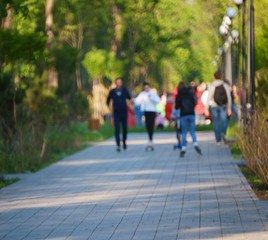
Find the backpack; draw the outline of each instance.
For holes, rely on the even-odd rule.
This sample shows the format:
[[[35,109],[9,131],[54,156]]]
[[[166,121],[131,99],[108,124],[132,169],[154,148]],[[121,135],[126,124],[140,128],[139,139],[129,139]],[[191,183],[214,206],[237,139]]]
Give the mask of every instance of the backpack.
[[[227,93],[225,88],[223,84],[220,85],[215,88],[214,96],[214,100],[217,105],[220,106],[226,105],[228,101]]]

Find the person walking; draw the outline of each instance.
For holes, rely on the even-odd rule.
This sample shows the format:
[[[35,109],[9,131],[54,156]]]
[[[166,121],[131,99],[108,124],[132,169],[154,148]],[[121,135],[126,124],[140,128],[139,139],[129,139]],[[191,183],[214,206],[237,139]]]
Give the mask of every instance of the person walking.
[[[186,153],[187,137],[187,129],[189,128],[190,135],[191,135],[194,146],[194,148],[201,156],[202,152],[198,144],[195,129],[195,105],[197,104],[197,100],[193,92],[189,86],[188,88],[184,82],[180,82],[179,86],[178,87],[178,93],[176,97],[175,105],[175,109],[180,111],[180,123],[182,139],[182,146],[180,154],[180,157],[184,157],[185,153]]]
[[[123,149],[126,150],[127,148],[126,139],[127,141],[127,118],[128,114],[127,109],[127,100],[131,100],[131,96],[127,88],[123,87],[123,83],[121,79],[122,78],[119,78],[115,80],[116,87],[109,92],[106,103],[109,107],[113,109],[113,115],[115,130],[115,134],[116,146],[117,146],[116,150],[119,152],[121,151],[120,140],[120,123],[122,126],[122,137]],[[112,107],[110,104],[112,99],[112,103],[113,101]]]
[[[147,145],[146,150],[152,150],[154,149],[153,144],[153,136],[155,123],[156,113],[156,107],[159,102],[160,102],[160,98],[155,90],[152,90],[149,83],[145,82],[143,85],[143,90],[134,100],[136,104],[140,104],[141,105],[141,109],[144,113],[145,119],[145,124],[148,135],[149,140]]]
[[[208,118],[211,115],[212,120],[213,124],[216,141],[219,146],[223,140],[225,143],[226,139],[226,135],[228,124],[228,118],[232,113],[231,108],[232,102],[231,97],[231,93],[230,89],[226,83],[222,80],[222,76],[220,71],[218,71],[214,73],[215,80],[213,81],[209,87],[207,101],[205,105],[205,114]]]

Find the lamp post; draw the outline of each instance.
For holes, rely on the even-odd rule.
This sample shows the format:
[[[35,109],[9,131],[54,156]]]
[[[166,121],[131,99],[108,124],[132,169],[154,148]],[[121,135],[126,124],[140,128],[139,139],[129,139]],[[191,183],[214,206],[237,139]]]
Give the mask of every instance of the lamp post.
[[[242,23],[241,40],[241,45],[240,45],[242,52],[242,79],[241,106],[242,104],[241,108],[242,124],[244,125],[246,124],[247,114],[247,101],[248,97],[247,76],[246,72],[247,68],[247,63],[246,44],[246,0],[234,0],[234,2],[237,6],[239,10],[239,13],[242,9]],[[240,27],[240,22],[241,20],[239,20],[239,25]]]
[[[229,31],[228,38],[227,40],[229,44],[229,48],[226,53],[226,77],[230,82],[232,86],[233,84],[233,55],[232,57],[233,50],[232,48],[233,38],[231,34],[231,31]],[[231,21],[230,27],[231,27],[233,18],[237,15],[237,10],[231,7],[229,8],[228,8],[226,13],[229,18]]]
[[[238,44],[238,77],[240,88],[240,102],[241,106],[240,109],[240,113],[242,122],[242,125],[245,125],[246,121],[246,114],[247,110],[246,105],[247,100],[246,79],[246,46],[245,25],[245,4],[246,6],[245,0],[233,0],[236,5],[238,9],[238,24],[239,34],[241,31],[240,40]],[[242,53],[242,62],[241,60],[242,69],[241,74],[242,72],[242,80],[240,83],[240,50]],[[242,11],[242,23],[241,20],[241,9]],[[241,24],[242,26],[242,31],[241,28]]]
[[[228,39],[229,29],[231,24],[231,20],[228,16],[224,16],[223,19],[221,26],[219,28],[219,32],[221,36],[225,39],[225,41],[224,45],[222,49],[223,50],[221,54],[222,58],[222,68],[224,80],[226,78],[227,74],[227,60],[226,53],[228,50],[229,45],[228,43]]]
[[[249,13],[249,65],[250,75],[251,93],[251,103],[252,111],[256,110],[255,109],[255,25],[254,6],[254,0],[250,0]]]
[[[234,0],[234,2],[236,5],[238,9],[238,34],[239,32],[238,41],[237,58],[237,82],[240,86],[240,62],[241,48],[242,44],[241,46],[241,39],[243,39],[239,36],[241,36],[240,32],[241,34],[241,7],[243,4],[243,0]]]

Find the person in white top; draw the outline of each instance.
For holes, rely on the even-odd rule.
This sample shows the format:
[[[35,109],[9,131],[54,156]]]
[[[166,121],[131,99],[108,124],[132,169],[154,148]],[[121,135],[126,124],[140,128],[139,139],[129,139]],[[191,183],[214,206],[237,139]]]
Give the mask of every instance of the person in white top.
[[[160,102],[160,98],[157,93],[157,92],[151,89],[149,83],[145,82],[143,85],[143,90],[134,100],[136,104],[140,104],[141,106],[141,110],[144,111],[145,119],[145,123],[149,139],[149,141],[148,146],[153,147],[153,142],[152,144],[155,123],[156,113],[156,107],[159,102]]]

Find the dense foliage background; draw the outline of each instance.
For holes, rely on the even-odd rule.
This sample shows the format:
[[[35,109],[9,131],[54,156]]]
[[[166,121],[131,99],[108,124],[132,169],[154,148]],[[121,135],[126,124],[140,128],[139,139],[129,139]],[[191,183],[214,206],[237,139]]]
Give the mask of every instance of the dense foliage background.
[[[106,111],[93,113],[92,106],[100,94],[105,92],[114,78],[121,76],[134,95],[142,81],[146,80],[162,91],[173,90],[179,81],[210,81],[215,67],[214,60],[218,47],[222,45],[222,40],[218,33],[218,29],[227,8],[234,1],[210,0],[212,1],[194,0],[64,0],[59,1],[49,0],[1,0],[0,5],[1,28],[0,33],[0,129],[1,133],[0,146],[0,171],[5,172],[31,168],[33,162],[42,162],[49,158],[49,152],[54,148],[65,148],[73,143],[78,144],[72,139],[63,141],[59,138],[60,146],[52,140],[74,121],[87,119],[91,114],[98,116]],[[268,39],[268,0],[259,0],[255,2],[256,14],[256,41],[258,92],[261,106],[267,105],[268,79],[267,75],[268,57],[267,49]],[[92,89],[99,89],[96,95]]]

